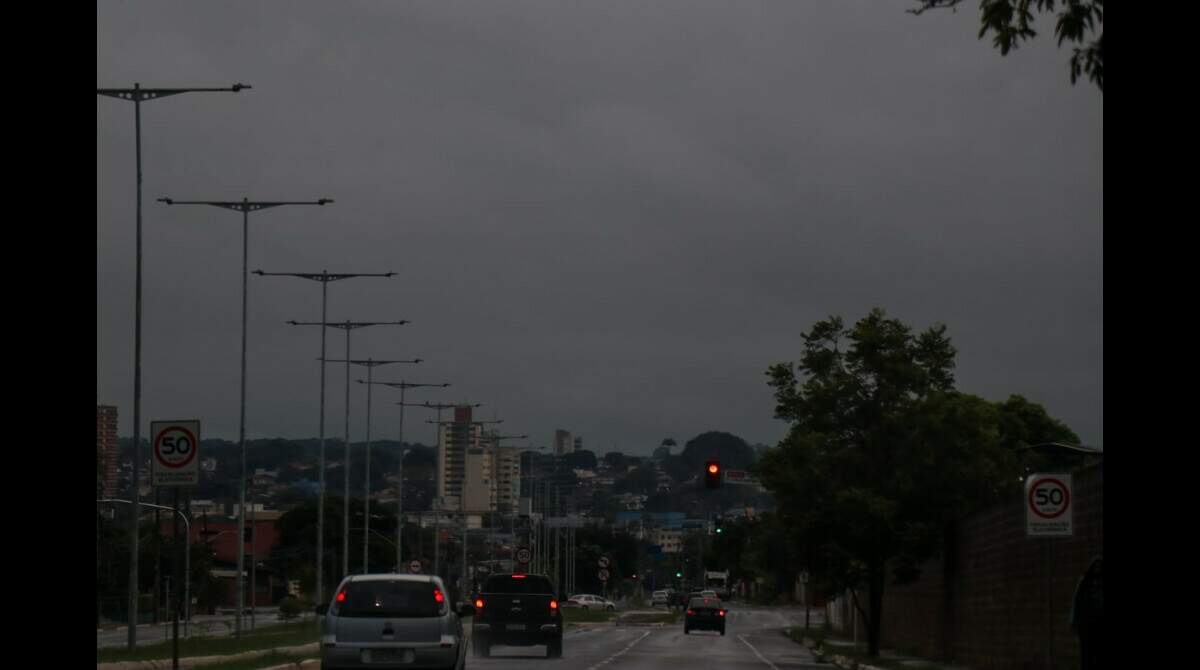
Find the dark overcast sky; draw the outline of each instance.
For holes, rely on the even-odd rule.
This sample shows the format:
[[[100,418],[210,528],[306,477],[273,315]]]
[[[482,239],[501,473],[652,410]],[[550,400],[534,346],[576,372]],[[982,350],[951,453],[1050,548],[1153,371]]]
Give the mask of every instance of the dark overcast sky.
[[[581,435],[587,449],[647,452],[669,435],[682,442],[708,429],[773,445],[783,434],[763,371],[799,355],[801,332],[831,313],[853,322],[877,305],[919,330],[944,321],[957,348],[959,389],[997,400],[1015,392],[1043,404],[1090,444],[1102,445],[1101,95],[1091,83],[1069,84],[1067,58],[1044,21],[1041,38],[1002,58],[978,33],[978,8],[911,16],[903,0],[509,2],[432,0],[425,2],[101,2],[97,14],[97,86],[254,86],[238,95],[192,93],[143,105],[145,263],[143,420],[199,417],[206,437],[237,438],[240,322],[241,215],[212,207],[167,207],[154,199],[337,199],[333,206],[270,209],[250,216],[250,267],[272,271],[399,272],[393,279],[357,279],[329,284],[330,320],[412,320],[411,325],[354,331],[353,357],[425,358],[424,364],[376,368],[376,379],[453,383],[451,390],[408,393],[411,400],[470,400],[505,419],[505,433],[529,433],[534,445],[549,444],[556,427]],[[122,435],[131,435],[135,199],[132,104],[97,96],[97,401],[120,406]],[[320,319],[320,285],[312,281],[250,276],[247,437],[309,437],[317,434],[319,331],[283,322]],[[398,391],[377,388],[373,434],[396,437]],[[329,371],[327,432],[343,434],[344,369]],[[363,439],[365,390],[353,385],[352,440]],[[406,438],[429,441],[433,427],[410,419]],[[330,330],[330,357],[344,357],[344,335]]]

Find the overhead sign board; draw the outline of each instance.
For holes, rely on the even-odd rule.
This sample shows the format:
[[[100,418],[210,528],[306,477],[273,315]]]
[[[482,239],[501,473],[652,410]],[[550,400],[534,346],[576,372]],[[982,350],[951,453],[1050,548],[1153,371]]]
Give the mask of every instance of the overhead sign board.
[[[195,486],[199,479],[199,461],[198,455],[200,434],[200,422],[196,420],[184,420],[182,421],[161,421],[151,422],[152,475],[151,482],[153,486],[169,487],[174,486]]]
[[[748,470],[724,470],[724,480],[726,484],[743,485],[754,485],[758,483],[750,474]]]
[[[1073,519],[1072,476],[1068,474],[1035,474],[1027,477],[1025,482],[1024,505],[1026,513],[1026,535],[1032,537],[1073,536]]]

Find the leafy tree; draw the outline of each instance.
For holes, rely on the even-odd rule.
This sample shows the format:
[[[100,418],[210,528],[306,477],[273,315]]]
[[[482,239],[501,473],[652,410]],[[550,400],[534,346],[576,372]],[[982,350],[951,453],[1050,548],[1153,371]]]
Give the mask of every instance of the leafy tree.
[[[1004,56],[1022,41],[1035,37],[1037,33],[1032,27],[1035,17],[1035,10],[1039,14],[1055,12],[1056,5],[1061,10],[1056,13],[1055,33],[1060,47],[1065,40],[1078,45],[1084,45],[1089,33],[1096,37],[1085,46],[1075,46],[1070,62],[1071,83],[1075,83],[1081,74],[1085,74],[1103,91],[1103,52],[1102,48],[1103,0],[980,0],[981,18],[980,39],[990,32],[994,33],[993,43]],[[916,0],[920,6],[906,11],[917,16],[931,9],[956,8],[963,0]]]
[[[610,468],[619,469],[623,471],[625,467],[626,457],[622,452],[614,451],[605,453],[603,460]]]
[[[790,467],[791,478],[766,473],[766,484],[788,510],[801,510],[800,534],[820,537],[831,578],[852,587],[866,583],[868,606],[859,608],[867,622],[869,654],[878,656],[884,585],[889,564],[903,565],[909,578],[916,563],[936,550],[940,523],[948,513],[956,511],[996,474],[986,459],[998,442],[995,433],[972,428],[987,421],[978,415],[989,408],[953,394],[954,349],[941,325],[915,335],[909,327],[876,309],[848,329],[837,316],[817,323],[803,336],[804,346],[799,363],[774,365],[767,371],[777,400],[776,416],[791,423],[789,434],[779,448],[785,454],[775,459]],[[789,489],[808,486],[816,489],[789,500]],[[942,428],[941,418],[953,419],[952,425]]]
[[[725,469],[747,469],[754,461],[753,449],[741,438],[725,432],[711,431],[697,436],[687,442],[681,454],[682,462],[698,475],[706,460],[713,459],[719,460]]]
[[[597,465],[597,460],[594,452],[587,450],[580,450],[565,454],[560,457],[562,465],[574,469],[594,470]]]

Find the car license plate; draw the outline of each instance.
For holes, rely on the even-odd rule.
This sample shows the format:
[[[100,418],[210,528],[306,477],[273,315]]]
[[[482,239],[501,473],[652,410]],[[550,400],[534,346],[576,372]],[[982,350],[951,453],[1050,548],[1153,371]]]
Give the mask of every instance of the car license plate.
[[[510,624],[505,625],[505,630],[514,631],[523,631],[527,628],[525,624]]]
[[[410,649],[400,649],[379,648],[363,650],[363,663],[412,663],[414,660],[414,650]]]

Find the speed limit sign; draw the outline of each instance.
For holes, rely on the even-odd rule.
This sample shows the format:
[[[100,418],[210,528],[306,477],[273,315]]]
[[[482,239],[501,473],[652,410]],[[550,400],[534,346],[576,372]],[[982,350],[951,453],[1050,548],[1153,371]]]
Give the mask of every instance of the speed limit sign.
[[[200,422],[193,420],[185,421],[163,421],[151,422],[152,450],[152,486],[191,486],[198,483],[199,473],[199,461],[198,456],[200,433]]]
[[[1024,504],[1026,512],[1026,526],[1027,536],[1069,536],[1073,535],[1072,478],[1070,474],[1035,474],[1029,476],[1025,482]]]

